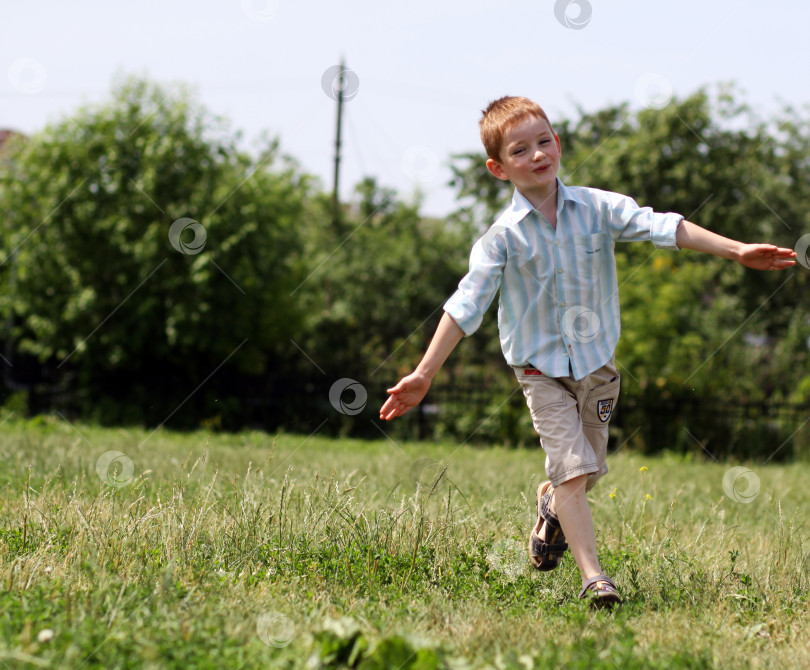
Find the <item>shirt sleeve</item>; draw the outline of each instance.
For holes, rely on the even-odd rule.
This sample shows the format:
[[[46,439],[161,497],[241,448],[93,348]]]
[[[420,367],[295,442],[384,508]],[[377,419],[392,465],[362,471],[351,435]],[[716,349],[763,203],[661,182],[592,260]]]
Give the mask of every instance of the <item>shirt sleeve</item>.
[[[606,193],[606,198],[601,205],[603,219],[608,224],[612,238],[617,241],[650,241],[658,248],[674,250],[680,250],[675,241],[678,227],[684,217],[676,213],[659,213],[654,211],[649,207],[641,207],[630,197],[614,193]]]
[[[507,248],[504,229],[495,224],[473,246],[470,257],[469,271],[462,279],[456,292],[448,299],[443,308],[457,323],[467,337],[472,334],[480,327],[484,316],[500,287],[507,256]]]

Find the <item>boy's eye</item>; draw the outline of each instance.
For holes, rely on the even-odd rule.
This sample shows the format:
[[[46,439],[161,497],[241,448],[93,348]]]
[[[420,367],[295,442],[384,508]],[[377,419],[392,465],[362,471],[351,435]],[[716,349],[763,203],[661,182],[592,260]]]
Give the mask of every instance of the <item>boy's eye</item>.
[[[523,152],[524,150],[523,148],[519,148],[513,151],[513,155],[516,155]]]

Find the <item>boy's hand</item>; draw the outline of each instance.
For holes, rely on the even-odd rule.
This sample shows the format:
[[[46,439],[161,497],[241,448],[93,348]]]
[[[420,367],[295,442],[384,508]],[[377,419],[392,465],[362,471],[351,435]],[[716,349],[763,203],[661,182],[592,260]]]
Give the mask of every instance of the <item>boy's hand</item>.
[[[781,270],[795,265],[796,252],[791,249],[778,247],[770,244],[746,244],[718,235],[684,219],[680,223],[676,232],[676,245],[682,249],[690,249],[738,261],[745,266],[753,269],[764,270]]]
[[[445,312],[440,321],[435,334],[422,360],[414,372],[402,378],[395,387],[386,390],[391,395],[380,409],[380,420],[390,420],[406,413],[422,401],[429,389],[433,378],[450,353],[464,335],[463,331],[449,314]]]
[[[753,269],[764,270],[781,270],[795,265],[796,252],[792,249],[782,248],[767,244],[743,244],[739,252],[738,257],[739,262],[745,266]]]
[[[406,413],[422,401],[430,388],[431,380],[427,377],[416,372],[402,378],[397,385],[386,390],[390,395],[380,410],[380,420],[390,420]]]

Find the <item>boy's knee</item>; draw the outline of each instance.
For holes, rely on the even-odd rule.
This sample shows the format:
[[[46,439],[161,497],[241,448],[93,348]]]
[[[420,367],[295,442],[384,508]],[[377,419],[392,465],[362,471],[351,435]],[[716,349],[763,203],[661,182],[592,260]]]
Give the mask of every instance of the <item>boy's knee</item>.
[[[579,490],[580,488],[584,489],[588,483],[589,475],[584,473],[583,475],[579,475],[560,484],[554,488],[559,489],[562,487],[566,490],[571,492]]]

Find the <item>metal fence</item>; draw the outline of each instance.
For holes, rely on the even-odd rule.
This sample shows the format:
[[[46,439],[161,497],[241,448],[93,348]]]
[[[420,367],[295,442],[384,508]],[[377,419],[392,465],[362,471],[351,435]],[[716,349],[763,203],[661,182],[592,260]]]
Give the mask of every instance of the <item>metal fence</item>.
[[[232,430],[250,428],[307,435],[319,434],[400,441],[409,440],[444,440],[465,444],[527,446],[539,445],[519,385],[508,375],[496,375],[483,379],[455,379],[434,385],[422,404],[405,416],[389,423],[379,420],[379,408],[387,397],[386,388],[392,382],[381,374],[376,379],[335,379],[326,375],[297,377],[270,384],[266,389],[232,387],[225,392],[206,428]],[[611,449],[628,447],[650,453],[667,450],[698,453],[717,460],[728,458],[768,461],[810,458],[810,406],[776,402],[742,402],[719,398],[706,399],[690,397],[666,398],[662,396],[636,397],[623,392],[611,422]],[[69,415],[74,402],[57,394],[47,393],[30,398],[29,409],[38,412],[59,411]],[[180,423],[175,427],[194,427]]]
[[[380,422],[377,411],[387,397],[386,384],[377,380],[350,380],[359,386],[353,390],[348,387],[342,396],[345,406],[335,401],[335,380],[323,378],[300,381],[299,387],[259,400],[256,407],[275,405],[275,415],[282,414],[282,421],[257,415],[257,423],[270,430],[279,429],[308,433],[316,429],[320,432],[340,435],[398,440],[447,440],[480,445],[534,446],[538,444],[522,392],[515,381],[505,375],[476,383],[469,380],[434,385],[422,404],[407,415],[392,422]],[[649,453],[664,451],[694,452],[719,460],[726,458],[766,460],[810,459],[810,406],[776,402],[742,402],[723,399],[636,397],[624,393],[611,421],[611,448],[629,447]],[[363,397],[354,394],[358,389]]]

